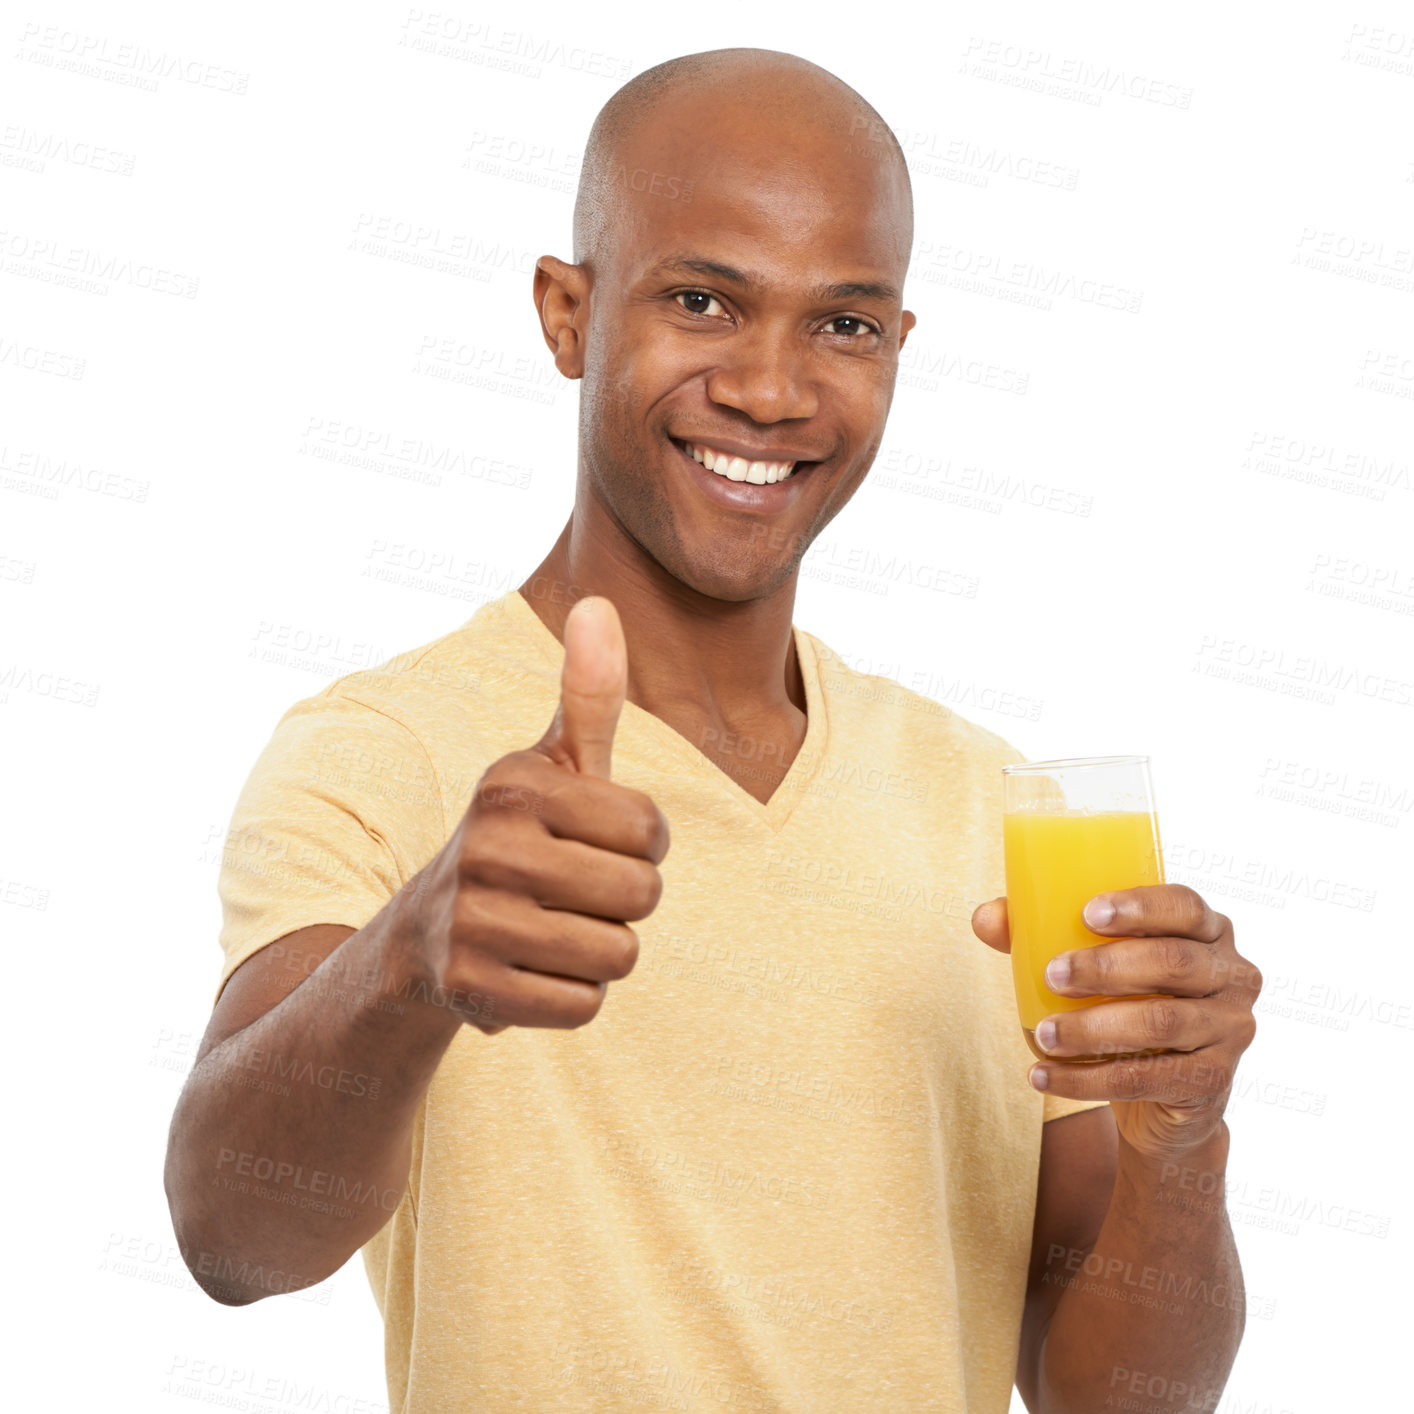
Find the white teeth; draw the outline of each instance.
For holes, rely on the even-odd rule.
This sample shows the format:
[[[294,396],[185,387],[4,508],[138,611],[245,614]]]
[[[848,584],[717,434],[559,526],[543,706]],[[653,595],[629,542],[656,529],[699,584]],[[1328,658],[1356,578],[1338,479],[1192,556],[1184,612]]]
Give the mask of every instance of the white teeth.
[[[700,444],[685,444],[690,455],[709,469],[734,481],[755,484],[774,484],[792,475],[795,469],[795,463],[789,462],[748,461],[744,458],[717,451]]]

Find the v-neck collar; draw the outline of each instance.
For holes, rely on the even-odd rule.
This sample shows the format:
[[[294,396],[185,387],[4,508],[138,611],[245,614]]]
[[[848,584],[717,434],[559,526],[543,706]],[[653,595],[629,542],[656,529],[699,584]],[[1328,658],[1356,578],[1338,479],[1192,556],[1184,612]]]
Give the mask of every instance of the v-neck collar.
[[[719,791],[754,820],[777,832],[783,828],[815,777],[826,748],[828,729],[820,668],[812,639],[792,622],[792,631],[806,699],[807,726],[805,737],[786,774],[766,803],[759,801],[687,739],[660,718],[626,699],[619,727],[635,726],[663,749],[680,759],[699,779],[713,782]],[[558,679],[563,663],[563,646],[516,588],[504,597],[510,620],[521,628]]]

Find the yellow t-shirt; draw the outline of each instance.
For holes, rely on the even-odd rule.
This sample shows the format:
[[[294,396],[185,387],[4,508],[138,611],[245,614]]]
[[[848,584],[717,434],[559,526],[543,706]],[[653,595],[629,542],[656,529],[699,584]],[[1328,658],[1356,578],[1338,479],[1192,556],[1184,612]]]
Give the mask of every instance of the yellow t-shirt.
[[[972,908],[1003,892],[1000,765],[1023,758],[999,737],[887,679],[854,672],[813,635],[794,629],[809,711],[806,739],[783,784],[762,805],[659,719],[626,703],[614,743],[614,779],[650,794],[672,827],[660,905],[638,929],[641,960],[582,1029],[461,1030],[438,1067],[416,1123],[408,1188],[388,1224],[363,1248],[367,1271],[385,1321],[390,1408],[410,1414],[680,1410],[828,1414],[875,1410],[1005,1414],[1014,1377],[1043,1120],[1089,1107],[1031,1089],[1007,961],[971,935]],[[316,922],[362,927],[447,840],[488,764],[539,739],[556,709],[563,649],[521,596],[512,591],[436,642],[334,683],[283,716],[238,799],[220,880],[226,977],[263,944]]]

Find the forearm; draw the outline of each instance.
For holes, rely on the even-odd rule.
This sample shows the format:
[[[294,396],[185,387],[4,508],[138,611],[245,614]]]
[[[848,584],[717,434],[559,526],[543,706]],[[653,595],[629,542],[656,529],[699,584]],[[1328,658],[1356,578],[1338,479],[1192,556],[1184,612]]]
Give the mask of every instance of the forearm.
[[[1038,1414],[1088,1414],[1122,1398],[1137,1398],[1149,1414],[1198,1414],[1216,1409],[1245,1326],[1242,1274],[1223,1198],[1229,1139],[1225,1123],[1204,1145],[1170,1164],[1146,1159],[1122,1142],[1113,1195],[1093,1250],[1088,1254],[1054,1246],[1048,1253],[1044,1279],[1065,1288],[1049,1326],[1040,1357]]]
[[[438,1004],[410,966],[396,899],[363,929],[351,935],[277,1005],[199,1059],[176,1107],[168,1149],[166,1185],[178,1241],[195,1278],[214,1298],[234,1305],[324,1279],[384,1225],[397,1207],[407,1182],[413,1121],[436,1067],[462,1022],[456,1013]]]

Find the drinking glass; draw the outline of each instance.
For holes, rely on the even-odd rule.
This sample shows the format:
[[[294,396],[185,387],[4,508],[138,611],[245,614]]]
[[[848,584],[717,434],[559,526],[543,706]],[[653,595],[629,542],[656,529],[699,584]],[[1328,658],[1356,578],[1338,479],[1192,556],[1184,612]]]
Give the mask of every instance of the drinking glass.
[[[1159,832],[1147,756],[1112,756],[1033,762],[1003,767],[1005,872],[1014,987],[1023,1034],[1035,1056],[1053,1060],[1036,1046],[1034,1029],[1047,1014],[1078,1010],[1118,999],[1105,997],[1065,998],[1050,991],[1043,977],[1048,962],[1059,953],[1118,941],[1091,933],[1081,917],[1084,904],[1096,894],[1164,882]],[[1114,1055],[1063,1057],[1064,1061],[1092,1062],[1114,1059]],[[1148,1055],[1155,1051],[1137,1051],[1124,1055]]]

